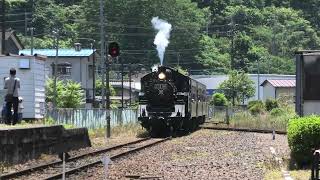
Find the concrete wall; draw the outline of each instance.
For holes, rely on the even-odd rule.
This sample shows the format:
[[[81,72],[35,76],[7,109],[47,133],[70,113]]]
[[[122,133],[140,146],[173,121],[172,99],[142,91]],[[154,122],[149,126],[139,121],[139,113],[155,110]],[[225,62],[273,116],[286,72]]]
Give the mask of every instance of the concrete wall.
[[[294,100],[295,92],[295,88],[285,87],[279,87],[281,88],[276,88],[276,98],[278,98],[282,96],[292,97],[292,100]]]
[[[28,160],[36,158],[45,153],[48,154],[57,154],[59,153],[91,146],[91,144],[88,136],[88,132],[86,128],[73,129],[69,130],[65,130],[60,124],[56,126],[45,126],[25,128],[9,129],[0,129],[0,162],[6,162],[11,164],[15,164],[24,162]]]
[[[303,107],[303,115],[305,116],[314,114],[319,115],[320,113],[320,101],[318,100],[304,100]]]

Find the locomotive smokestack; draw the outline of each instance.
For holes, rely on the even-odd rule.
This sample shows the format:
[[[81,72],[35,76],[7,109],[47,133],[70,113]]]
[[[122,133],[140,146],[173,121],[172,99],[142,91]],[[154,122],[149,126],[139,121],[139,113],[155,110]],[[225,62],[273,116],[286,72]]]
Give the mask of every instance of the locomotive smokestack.
[[[172,25],[168,23],[168,22],[158,18],[159,17],[153,17],[151,21],[153,25],[154,29],[158,31],[157,35],[155,36],[154,43],[157,47],[158,55],[160,59],[160,64],[163,65],[163,62],[165,50],[169,43],[170,33],[172,29]]]

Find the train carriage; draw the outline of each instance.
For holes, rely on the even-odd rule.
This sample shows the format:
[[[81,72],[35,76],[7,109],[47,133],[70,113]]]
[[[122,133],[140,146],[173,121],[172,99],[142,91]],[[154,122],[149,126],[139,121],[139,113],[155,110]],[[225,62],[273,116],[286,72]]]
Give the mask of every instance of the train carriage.
[[[191,131],[195,129],[204,122],[208,109],[208,105],[206,97],[206,86],[191,78],[180,73],[176,70],[169,67],[161,66],[154,71],[144,76],[141,80],[141,91],[139,95],[139,115],[138,119],[143,127],[149,131],[151,135],[156,136],[169,132],[174,133],[180,130]]]

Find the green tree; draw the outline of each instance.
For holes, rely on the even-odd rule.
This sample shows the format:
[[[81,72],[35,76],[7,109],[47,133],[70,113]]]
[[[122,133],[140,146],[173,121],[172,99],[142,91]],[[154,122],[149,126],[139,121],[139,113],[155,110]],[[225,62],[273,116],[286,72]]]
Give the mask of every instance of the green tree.
[[[292,8],[302,11],[304,16],[307,19],[318,28],[320,27],[320,17],[319,13],[320,9],[320,2],[317,0],[310,0],[306,1],[296,0],[290,0],[290,4]]]
[[[100,78],[99,77],[96,81],[96,94],[97,96],[101,96],[102,94],[102,82]],[[111,84],[109,84],[110,96],[115,96],[116,94],[116,92],[114,88]]]
[[[220,93],[215,93],[214,95],[213,93],[210,103],[211,104],[215,106],[223,106],[227,105],[227,99],[224,94]]]
[[[244,103],[244,100],[254,96],[255,90],[254,85],[254,81],[250,80],[249,76],[242,71],[231,71],[229,74],[228,79],[224,81],[219,85],[219,89],[221,89],[229,100],[231,100],[233,105],[235,105],[235,101]]]
[[[242,70],[246,72],[248,72],[248,65],[249,63],[248,54],[253,43],[251,37],[245,34],[247,33],[243,32],[238,34],[237,34],[235,39],[234,46],[233,54],[234,60],[232,67],[238,70]]]
[[[201,49],[199,53],[196,57],[197,61],[201,62],[205,68],[209,68],[211,72],[217,74],[223,74],[227,73],[230,68],[230,57],[228,52],[226,52],[224,48],[220,48],[219,45],[218,40],[223,41],[222,37],[221,39],[213,40],[215,39],[208,36],[204,35],[203,35],[200,40],[200,45]]]
[[[56,100],[58,109],[59,108],[77,108],[81,106],[84,102],[84,96],[85,96],[84,92],[81,87],[81,84],[70,80],[66,81],[57,80],[56,86],[57,94],[57,98]],[[46,83],[46,102],[54,102],[54,96],[55,98],[54,89],[54,80],[52,79],[48,79]]]
[[[106,19],[108,19],[107,32],[108,30],[108,39],[111,41],[118,41],[122,49],[137,52],[135,53],[123,53],[121,58],[133,63],[140,63],[150,65],[160,62],[153,44],[154,38],[156,33],[151,24],[151,19],[156,16],[167,21],[172,24],[170,43],[165,54],[165,59],[164,63],[167,65],[176,65],[177,56],[176,51],[179,51],[180,59],[184,61],[183,68],[189,67],[189,63],[194,62],[194,52],[197,52],[199,40],[203,27],[206,23],[206,18],[208,13],[208,9],[199,9],[196,3],[193,3],[189,0],[168,0],[138,1],[116,0],[108,0],[106,3]],[[83,37],[89,36],[99,41],[99,34],[95,33],[99,31],[99,24],[97,20],[99,16],[99,2],[95,0],[84,0],[81,4],[83,12],[80,18],[81,18],[83,22],[79,28],[79,32],[84,32]]]

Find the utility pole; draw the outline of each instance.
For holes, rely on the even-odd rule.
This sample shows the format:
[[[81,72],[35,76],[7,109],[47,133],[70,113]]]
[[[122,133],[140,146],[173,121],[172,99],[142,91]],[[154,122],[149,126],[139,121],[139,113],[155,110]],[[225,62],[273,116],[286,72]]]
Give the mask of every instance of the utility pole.
[[[104,7],[103,0],[100,0],[100,40],[101,46],[100,44],[101,54],[102,72],[102,108],[104,108],[106,107],[105,100],[105,81],[106,67],[106,63],[105,54],[106,56],[105,49],[105,39],[104,22]]]
[[[209,27],[212,22],[211,15],[211,14],[210,12],[209,18],[206,24],[206,34],[208,37],[209,33]]]
[[[230,47],[231,51],[230,53],[231,59],[231,69],[232,71],[235,67],[234,58],[234,36],[235,34],[234,29],[234,25],[233,18],[232,16],[231,23],[231,49]]]
[[[258,100],[260,100],[260,58],[256,61],[258,61]]]
[[[177,57],[178,67],[180,64],[180,55],[178,51],[177,53]]]
[[[31,53],[29,54],[33,55],[34,45],[34,38],[33,40],[34,36],[34,29],[36,28],[31,27],[33,28],[29,28],[26,30],[31,31],[31,49],[30,47]]]
[[[107,123],[106,134],[106,138],[109,138],[111,134],[110,117],[110,99],[109,80],[109,62],[107,53],[105,53],[106,48],[107,49],[106,45],[105,40],[104,21],[104,0],[100,0],[100,25],[101,53],[101,60],[103,65],[102,70],[102,101],[103,107],[106,107],[106,119]],[[104,97],[106,94],[106,102],[104,98]],[[104,82],[105,80],[106,82],[105,84]]]
[[[27,36],[27,25],[28,27],[27,18],[27,13],[25,8],[25,36]]]
[[[95,57],[96,59],[95,54],[96,50],[95,49],[95,42],[94,40],[91,46],[91,47],[93,51],[93,60],[92,71],[93,85],[92,83],[93,89],[93,104],[95,107],[95,88],[96,90],[95,82],[96,80],[95,75],[96,69],[95,60],[96,62]]]
[[[57,70],[58,58],[59,40],[59,30],[55,30],[57,31],[53,31],[55,37],[56,43],[56,53],[54,67],[54,106],[56,109],[57,105],[57,78],[58,74]]]
[[[124,106],[124,66],[122,58],[121,60],[121,107],[123,110]]]
[[[1,48],[2,46],[1,50],[2,54],[5,54],[6,53],[5,40],[6,27],[5,26],[6,21],[5,10],[6,12],[5,4],[5,0],[2,0],[2,15],[1,13],[2,19],[2,27],[1,25],[2,33],[2,40],[1,44],[2,44]]]
[[[131,79],[132,79],[131,74],[132,73],[131,70],[131,62],[129,65],[129,106],[131,109],[131,104],[132,106],[131,101],[132,94]]]

